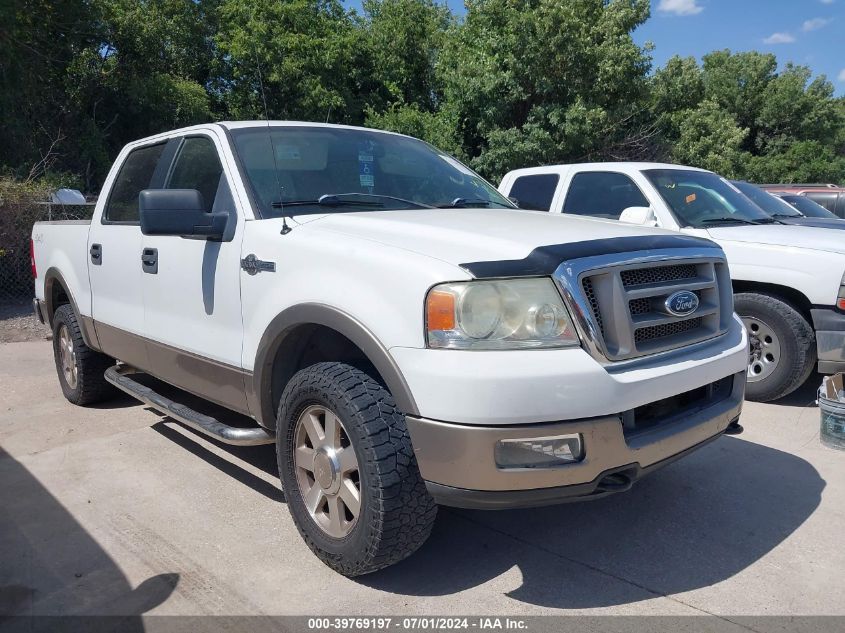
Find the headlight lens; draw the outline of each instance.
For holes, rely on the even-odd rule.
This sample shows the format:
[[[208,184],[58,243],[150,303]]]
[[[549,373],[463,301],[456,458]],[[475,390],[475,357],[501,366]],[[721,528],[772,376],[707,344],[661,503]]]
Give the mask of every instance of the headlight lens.
[[[548,278],[534,278],[490,281],[478,281],[442,284],[432,288],[426,299],[426,327],[429,346],[433,348],[490,350],[505,349],[553,348],[578,345],[579,341],[568,313],[552,280]]]

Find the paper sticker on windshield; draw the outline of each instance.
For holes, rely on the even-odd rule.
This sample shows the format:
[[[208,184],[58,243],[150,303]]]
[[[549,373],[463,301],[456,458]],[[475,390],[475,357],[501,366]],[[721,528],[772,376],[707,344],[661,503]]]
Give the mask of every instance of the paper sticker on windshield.
[[[364,161],[359,159],[359,182],[362,187],[374,187],[373,161]]]
[[[374,177],[374,151],[375,147],[373,141],[370,141],[359,144],[358,149],[359,175],[359,182],[361,187],[367,187],[371,188],[375,186]]]
[[[685,199],[687,204],[689,204],[693,202],[697,199],[697,197],[695,193],[694,193],[687,195]]]
[[[276,158],[279,160],[300,160],[301,156],[299,147],[292,144],[275,144],[275,150]]]

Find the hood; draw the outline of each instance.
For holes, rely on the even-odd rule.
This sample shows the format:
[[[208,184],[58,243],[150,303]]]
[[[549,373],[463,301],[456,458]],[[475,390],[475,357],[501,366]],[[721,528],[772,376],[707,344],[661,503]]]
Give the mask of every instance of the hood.
[[[834,218],[821,218],[797,217],[791,218],[778,218],[778,220],[788,225],[805,226],[843,230],[845,230],[845,220]]]
[[[762,244],[807,249],[845,254],[845,236],[838,232],[815,226],[770,224],[772,225],[749,225],[722,227],[710,227],[706,231],[710,238],[719,242],[727,241],[732,242]]]
[[[615,221],[519,210],[499,209],[422,209],[387,211],[351,212],[325,215],[308,223],[309,228],[336,232],[381,243],[425,255],[459,266],[468,262],[519,260],[525,258],[537,247],[619,238],[666,236],[678,236],[675,232],[626,224]]]

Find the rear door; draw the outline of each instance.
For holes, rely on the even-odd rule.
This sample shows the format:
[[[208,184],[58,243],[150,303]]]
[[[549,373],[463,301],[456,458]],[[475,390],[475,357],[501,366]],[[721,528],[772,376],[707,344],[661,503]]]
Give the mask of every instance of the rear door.
[[[243,213],[239,213],[232,195],[232,173],[225,167],[224,140],[214,129],[171,139],[176,145],[173,161],[162,184],[162,188],[199,190],[207,212],[226,212],[230,216],[224,239],[217,241],[169,236],[143,236],[142,247],[148,262],[141,274],[144,306],[144,329],[152,373],[171,383],[235,410],[247,413],[241,357],[243,334],[240,295],[240,248],[243,232]]]
[[[140,191],[163,181],[162,161],[167,145],[166,140],[132,149],[118,158],[119,166],[105,185],[106,197],[100,203],[102,207],[92,223],[88,239],[89,277],[92,295],[92,315],[101,349],[113,357],[140,368],[147,368],[146,348],[143,341],[144,321],[141,282],[141,260],[142,238],[139,225],[138,200]]]

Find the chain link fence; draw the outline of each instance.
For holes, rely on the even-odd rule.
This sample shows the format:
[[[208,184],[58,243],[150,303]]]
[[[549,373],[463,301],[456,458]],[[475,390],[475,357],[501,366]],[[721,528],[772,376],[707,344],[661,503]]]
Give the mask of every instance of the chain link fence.
[[[65,205],[42,202],[46,197],[42,192],[16,184],[12,185],[7,182],[0,182],[0,302],[12,302],[31,297],[33,293],[33,280],[31,271],[30,244],[33,223],[37,221],[80,220],[90,219],[94,209],[94,203],[75,205]]]

